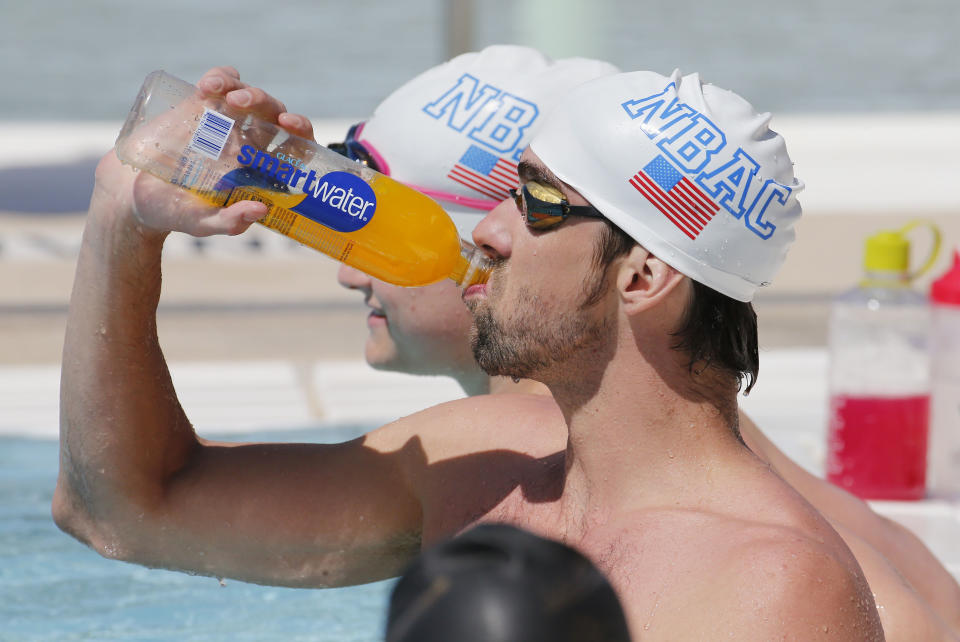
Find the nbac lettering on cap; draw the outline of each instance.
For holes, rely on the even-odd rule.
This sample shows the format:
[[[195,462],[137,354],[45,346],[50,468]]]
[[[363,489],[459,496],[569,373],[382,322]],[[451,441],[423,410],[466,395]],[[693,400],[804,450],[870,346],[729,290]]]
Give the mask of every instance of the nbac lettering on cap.
[[[438,200],[452,217],[462,237],[469,238],[483,214],[505,198],[518,183],[516,167],[521,154],[544,121],[547,112],[573,87],[598,77],[619,72],[617,68],[607,62],[582,58],[553,60],[533,48],[509,45],[494,45],[477,52],[460,55],[417,76],[389,95],[356,134],[357,140],[376,161],[380,171]]]
[[[802,213],[796,196],[804,186],[796,177],[782,137],[768,127],[770,114],[758,114],[747,101],[734,93],[702,82],[698,74],[664,76],[653,72],[639,71],[600,78],[577,87],[554,108],[530,146],[548,168],[641,245],[685,275],[739,301],[751,301],[757,288],[770,284],[795,237],[795,224]]]

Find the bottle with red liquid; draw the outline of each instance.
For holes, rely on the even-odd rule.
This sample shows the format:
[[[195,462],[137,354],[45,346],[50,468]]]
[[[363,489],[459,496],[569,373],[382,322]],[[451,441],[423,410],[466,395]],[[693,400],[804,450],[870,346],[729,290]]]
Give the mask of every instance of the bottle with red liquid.
[[[960,245],[952,255],[952,266],[931,285],[930,295],[931,301],[932,327],[931,331],[932,369],[931,417],[928,456],[928,488],[931,496],[952,500],[960,500]]]
[[[917,220],[899,230],[878,232],[867,239],[864,258],[864,278],[858,286],[837,296],[831,308],[829,332],[829,379],[830,403],[828,434],[827,479],[863,499],[914,500],[925,496],[930,405],[930,357],[928,343],[930,308],[926,295],[911,289],[910,282],[932,266],[939,248],[940,232],[934,225]],[[905,234],[920,226],[928,227],[934,236],[930,254],[923,267],[914,273],[909,270],[910,246]]]

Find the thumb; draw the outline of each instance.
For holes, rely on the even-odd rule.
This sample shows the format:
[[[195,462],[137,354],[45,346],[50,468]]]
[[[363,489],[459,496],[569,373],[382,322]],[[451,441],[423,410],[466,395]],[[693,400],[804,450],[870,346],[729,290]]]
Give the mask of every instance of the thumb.
[[[200,220],[197,231],[193,235],[200,236],[206,236],[220,234],[233,236],[243,233],[255,222],[263,218],[270,211],[266,204],[255,201],[240,201],[218,211],[213,215]]]

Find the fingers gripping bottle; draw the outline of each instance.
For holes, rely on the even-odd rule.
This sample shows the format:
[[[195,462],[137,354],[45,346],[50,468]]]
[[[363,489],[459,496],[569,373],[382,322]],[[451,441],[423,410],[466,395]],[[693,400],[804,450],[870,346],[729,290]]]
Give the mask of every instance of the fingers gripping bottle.
[[[956,500],[960,498],[960,245],[953,254],[952,267],[931,285],[932,318],[931,341],[932,381],[930,439],[928,470],[928,486],[933,496]]]
[[[259,223],[384,281],[403,286],[424,286],[449,277],[463,287],[487,280],[486,258],[470,244],[461,241],[452,220],[435,200],[312,141],[289,134],[279,126],[227,106],[224,101],[203,95],[195,86],[161,71],[152,72],[146,79],[117,140],[116,149],[121,161],[189,191],[215,206],[224,207],[241,200],[256,200],[270,205],[269,212]]]
[[[939,230],[931,224],[914,222],[899,230],[879,232],[867,239],[864,265],[865,277],[859,285],[836,298],[831,308],[829,332],[829,381],[830,399],[827,476],[830,481],[864,499],[910,500],[924,497],[925,487],[930,391],[928,339],[929,307],[926,296],[910,288],[910,282],[933,265],[939,245]],[[921,224],[929,227],[934,237],[930,256],[921,271],[909,273],[909,243],[904,235]]]

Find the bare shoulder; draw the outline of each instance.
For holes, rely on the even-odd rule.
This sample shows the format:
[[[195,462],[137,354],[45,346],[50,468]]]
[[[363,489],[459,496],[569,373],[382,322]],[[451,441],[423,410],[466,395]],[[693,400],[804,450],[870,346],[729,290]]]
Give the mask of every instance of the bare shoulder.
[[[837,538],[823,538],[800,519],[759,520],[741,513],[697,508],[661,508],[633,513],[631,518],[594,533],[587,552],[610,577],[628,608],[632,630],[644,632],[644,639],[695,640],[733,639],[740,640],[883,640],[883,633],[870,589],[852,556]]]
[[[474,396],[443,403],[402,418],[372,432],[366,437],[367,446],[380,450],[395,450],[415,441],[429,461],[434,461],[479,452],[501,449],[508,449],[535,457],[545,456],[565,447],[567,433],[563,417],[552,398],[540,395],[520,394],[499,394]]]
[[[874,596],[880,618],[887,640],[957,640],[948,625],[905,578],[893,564],[867,541],[839,525],[837,530],[851,549],[860,565]]]
[[[453,401],[430,408],[387,425],[367,436],[370,446],[376,450],[397,451],[406,483],[418,498],[421,506],[423,541],[427,543],[452,534],[490,515],[496,515],[498,520],[521,524],[549,512],[562,487],[563,459],[568,434],[562,416],[552,399],[533,395],[491,395]]]
[[[884,640],[884,635],[872,595],[859,570],[831,545],[816,540],[795,529],[774,527],[758,530],[730,549],[724,559],[717,560],[716,577],[722,578],[725,589],[701,596],[703,606],[714,615],[703,620],[712,623],[710,630],[702,633],[720,637],[716,631],[726,629],[738,639],[829,640]],[[745,621],[749,628],[743,631]]]

